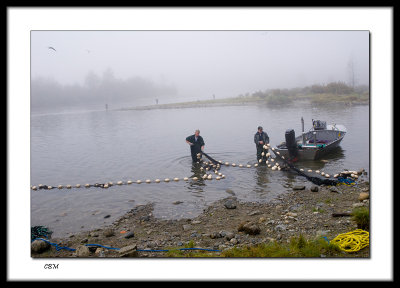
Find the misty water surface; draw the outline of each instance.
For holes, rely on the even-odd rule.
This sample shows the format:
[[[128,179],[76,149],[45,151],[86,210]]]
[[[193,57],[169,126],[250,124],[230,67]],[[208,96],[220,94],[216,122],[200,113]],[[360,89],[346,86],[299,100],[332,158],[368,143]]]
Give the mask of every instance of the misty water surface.
[[[305,121],[305,130],[311,128],[311,119],[325,120],[329,124],[343,124],[348,131],[338,150],[321,161],[313,161],[301,163],[304,168],[317,169],[333,174],[346,168],[352,170],[364,168],[369,171],[369,106],[317,108],[309,106],[303,107],[271,108],[263,106],[210,107],[201,108],[113,111],[93,111],[57,114],[31,114],[31,184],[58,185],[115,182],[119,181],[191,177],[203,175],[192,165],[189,148],[184,139],[199,128],[206,144],[205,152],[218,160],[245,165],[256,163],[256,151],[253,139],[257,126],[262,125],[270,137],[272,146],[284,141],[285,130],[293,128],[298,136],[301,131],[301,116]],[[80,188],[31,191],[31,225],[47,225],[54,232],[53,237],[109,224],[136,205],[155,202],[155,216],[167,219],[196,216],[209,204],[217,200],[235,194],[241,201],[268,201],[289,190],[286,184],[307,183],[305,179],[291,172],[275,171],[268,170],[264,167],[252,168],[223,167],[221,171],[227,179],[195,182],[189,181],[113,186],[107,189],[95,188]],[[173,204],[176,200],[184,203]],[[107,214],[112,216],[104,219]]]

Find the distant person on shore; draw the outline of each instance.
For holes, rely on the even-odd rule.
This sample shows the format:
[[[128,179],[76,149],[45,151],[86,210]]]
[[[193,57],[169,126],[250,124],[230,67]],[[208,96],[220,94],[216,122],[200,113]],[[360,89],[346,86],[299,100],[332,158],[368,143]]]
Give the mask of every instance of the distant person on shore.
[[[198,135],[200,134],[200,130],[196,129],[195,134],[187,137],[186,140],[186,144],[187,142],[190,146],[191,151],[191,155],[193,162],[197,162],[198,161],[197,156],[197,154],[204,150],[204,146],[205,144],[203,139],[202,136]]]
[[[263,131],[263,127],[259,126],[258,125],[258,130],[254,136],[254,141],[256,145],[257,153],[257,160],[263,159],[266,160],[266,155],[262,156],[263,148],[263,146],[269,143],[269,137],[267,133]]]

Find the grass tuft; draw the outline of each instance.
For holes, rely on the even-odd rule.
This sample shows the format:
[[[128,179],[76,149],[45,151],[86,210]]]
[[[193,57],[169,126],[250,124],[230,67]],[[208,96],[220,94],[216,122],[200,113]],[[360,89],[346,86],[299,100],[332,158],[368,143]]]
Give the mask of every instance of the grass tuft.
[[[365,230],[369,230],[370,217],[369,214],[369,209],[365,207],[359,207],[352,210],[352,220],[356,222],[358,228],[361,229]]]
[[[236,247],[222,252],[221,257],[230,257],[234,258],[245,257],[284,258],[296,257],[301,258],[318,258],[322,255],[327,256],[338,256],[342,253],[336,244],[332,244],[323,239],[311,240],[307,240],[302,234],[297,237],[292,237],[289,243],[276,243],[278,242],[263,243],[258,245],[240,248]]]

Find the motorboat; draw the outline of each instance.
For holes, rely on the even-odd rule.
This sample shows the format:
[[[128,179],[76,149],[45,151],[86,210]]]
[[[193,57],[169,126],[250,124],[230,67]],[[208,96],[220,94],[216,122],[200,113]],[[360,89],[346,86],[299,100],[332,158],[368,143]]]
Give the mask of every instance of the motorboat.
[[[332,124],[327,126],[326,121],[316,120],[312,119],[312,128],[308,131],[304,133],[304,121],[301,117],[302,127],[302,131],[301,135],[296,137],[293,129],[286,130],[285,135],[285,141],[278,145],[272,150],[276,153],[279,152],[279,155],[283,156],[288,160],[294,162],[300,160],[315,160],[319,159],[332,151],[337,147],[338,147],[346,134],[347,130],[343,125]]]

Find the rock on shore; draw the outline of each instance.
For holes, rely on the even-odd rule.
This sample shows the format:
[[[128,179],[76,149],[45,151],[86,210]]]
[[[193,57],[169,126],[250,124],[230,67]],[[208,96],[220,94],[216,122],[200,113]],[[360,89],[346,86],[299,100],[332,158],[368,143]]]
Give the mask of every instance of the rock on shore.
[[[232,196],[218,201],[203,210],[203,213],[192,219],[167,220],[155,218],[153,214],[153,204],[139,205],[134,208],[108,226],[84,232],[80,232],[65,239],[50,239],[51,242],[61,243],[65,246],[76,249],[75,252],[64,250],[57,251],[52,247],[32,249],[32,257],[168,257],[165,252],[144,252],[139,250],[169,249],[168,247],[183,247],[191,243],[200,248],[216,249],[221,251],[235,247],[249,246],[273,241],[282,242],[289,242],[291,237],[302,235],[309,239],[324,236],[331,240],[339,234],[357,229],[356,223],[352,221],[350,217],[333,217],[332,213],[350,213],[354,207],[364,206],[369,207],[369,199],[359,200],[360,192],[369,191],[369,183],[365,181],[360,181],[357,187],[342,185],[335,187],[335,192],[328,186],[319,186],[317,190],[312,183],[306,183],[301,189],[287,187],[285,192],[269,203],[243,202]],[[88,249],[83,248],[88,243],[97,243],[105,246],[119,248],[119,250],[98,248]],[[361,252],[353,254],[343,254],[343,257],[369,257],[369,248],[365,248]],[[211,252],[217,257],[222,252]],[[47,245],[36,243],[34,246]]]

